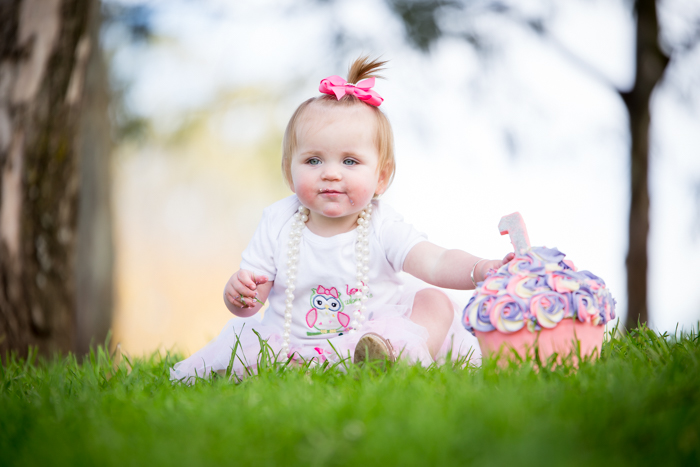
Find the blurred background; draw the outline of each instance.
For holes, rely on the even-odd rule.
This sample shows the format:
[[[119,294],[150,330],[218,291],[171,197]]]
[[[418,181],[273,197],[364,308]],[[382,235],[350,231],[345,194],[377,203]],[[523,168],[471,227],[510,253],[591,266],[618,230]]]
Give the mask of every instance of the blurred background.
[[[509,239],[498,234],[499,217],[518,210],[525,217],[532,244],[558,248],[581,269],[587,269],[604,278],[617,301],[617,315],[624,320],[627,308],[626,275],[630,196],[630,126],[626,103],[638,73],[635,4],[632,0],[255,0],[103,0],[97,4],[95,42],[105,65],[103,79],[86,78],[103,92],[111,123],[109,157],[95,190],[104,192],[104,206],[93,209],[103,220],[98,238],[108,239],[82,256],[99,259],[113,274],[113,292],[108,286],[98,307],[82,301],[78,276],[78,327],[84,342],[101,334],[80,331],[81,320],[114,330],[112,341],[134,356],[160,349],[192,353],[214,337],[230,317],[221,295],[260,219],[264,207],[290,194],[280,173],[281,139],[289,117],[302,101],[318,94],[319,80],[333,74],[344,76],[351,61],[362,54],[390,61],[375,89],[386,99],[381,108],[392,122],[396,141],[397,171],[394,183],[383,198],[435,243],[490,258],[502,258],[511,248]],[[670,59],[650,99],[649,191],[651,196],[649,247],[649,324],[658,331],[695,327],[700,319],[700,275],[693,267],[700,259],[700,3],[695,0],[658,0],[659,48]],[[457,292],[458,300],[465,305],[470,293]],[[31,314],[32,330],[42,321]]]
[[[517,210],[524,215],[533,244],[559,248],[580,267],[604,277],[618,303],[618,317],[626,315],[625,262],[628,229],[630,142],[627,114],[619,93],[634,86],[635,25],[631,2],[604,0],[494,2],[302,1],[149,1],[106,0],[102,44],[108,56],[111,81],[121,100],[115,118],[123,130],[113,160],[113,194],[116,240],[116,308],[113,325],[116,340],[132,353],[175,348],[190,354],[216,335],[230,316],[222,302],[222,291],[266,206],[289,194],[279,170],[281,136],[296,105],[317,93],[319,80],[334,73],[344,76],[350,62],[363,53],[389,60],[388,68],[375,88],[385,99],[382,109],[389,117],[395,130],[398,166],[395,182],[384,198],[435,243],[494,259],[509,252],[509,239],[498,234],[499,217]],[[700,318],[700,276],[692,266],[700,260],[700,48],[693,47],[671,64],[652,98],[650,169],[651,214],[649,285],[650,325],[658,331],[692,327]],[[700,7],[696,2],[676,0],[658,3],[662,46],[669,50],[697,36]],[[465,304],[469,293],[457,294]]]

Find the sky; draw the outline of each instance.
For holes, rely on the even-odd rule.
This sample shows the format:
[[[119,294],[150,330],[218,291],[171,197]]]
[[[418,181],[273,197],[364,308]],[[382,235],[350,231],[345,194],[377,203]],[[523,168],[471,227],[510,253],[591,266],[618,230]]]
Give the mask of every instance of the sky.
[[[209,121],[206,138],[177,149],[150,141],[123,151],[116,161],[115,198],[120,245],[124,252],[119,275],[135,277],[148,247],[134,247],[148,235],[182,255],[211,258],[211,266],[201,263],[196,267],[223,272],[217,291],[237,268],[237,261],[265,206],[287,194],[277,171],[242,177],[238,169],[250,163],[251,149],[279,137],[297,104],[318,94],[318,81],[332,74],[343,75],[352,59],[363,53],[391,60],[375,88],[385,100],[381,108],[392,122],[396,141],[397,179],[383,198],[436,244],[491,258],[503,257],[511,248],[507,237],[500,237],[497,227],[500,217],[518,210],[524,216],[532,244],[558,248],[581,269],[588,269],[604,279],[617,301],[619,314],[625,315],[625,257],[627,249],[629,142],[625,107],[613,87],[628,89],[634,80],[634,27],[625,1],[571,1],[548,8],[551,42],[500,17],[443,17],[442,26],[455,31],[471,20],[481,31],[494,31],[483,54],[459,38],[442,38],[426,55],[408,46],[403,26],[383,2],[365,0],[326,2],[261,1],[244,2],[202,1],[151,2],[154,40],[146,44],[132,45],[115,29],[104,34],[115,82],[128,83],[123,100],[129,113],[150,119],[158,135],[168,135],[193,116]],[[669,79],[655,92],[652,103],[650,276],[650,320],[653,328],[664,331],[695,326],[700,318],[700,276],[691,265],[700,261],[700,104],[698,84],[686,77],[695,71],[683,63],[700,63],[698,49],[668,73]],[[169,300],[169,288],[188,282],[186,269],[166,287],[157,282],[158,273],[144,274],[137,287],[152,298],[137,300],[122,297],[116,319],[126,321]],[[207,328],[197,328],[198,340],[187,340],[190,351],[216,334],[227,317],[218,292],[214,303],[191,296],[187,306],[208,308]],[[689,32],[680,12],[688,3],[675,0],[661,16],[668,26],[665,39],[673,43]],[[151,338],[166,346],[187,341],[180,326],[167,336],[154,331],[178,305],[173,303],[150,320]],[[134,333],[139,324],[122,325],[123,334]],[[465,304],[471,293],[459,292],[456,297]],[[543,2],[523,2],[536,12]],[[124,296],[137,285],[120,289]]]

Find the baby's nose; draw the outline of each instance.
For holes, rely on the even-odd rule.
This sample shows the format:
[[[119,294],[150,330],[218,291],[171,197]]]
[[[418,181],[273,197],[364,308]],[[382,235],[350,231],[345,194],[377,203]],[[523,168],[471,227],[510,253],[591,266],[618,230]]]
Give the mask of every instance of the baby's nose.
[[[328,180],[338,180],[342,178],[341,173],[339,169],[331,164],[327,164],[324,168],[323,174],[322,175],[323,179]]]

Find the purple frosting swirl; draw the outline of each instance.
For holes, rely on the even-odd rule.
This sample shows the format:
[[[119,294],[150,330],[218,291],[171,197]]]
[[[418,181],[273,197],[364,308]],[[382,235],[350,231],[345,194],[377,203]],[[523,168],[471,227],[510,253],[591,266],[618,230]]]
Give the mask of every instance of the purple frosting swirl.
[[[561,294],[554,292],[542,292],[532,297],[530,303],[530,310],[529,315],[536,321],[539,326],[547,328],[552,328],[563,319],[571,316],[570,306],[566,297]]]
[[[495,329],[490,320],[490,304],[496,300],[496,295],[482,295],[481,297],[473,296],[464,311],[463,320],[463,324],[471,331],[470,327],[478,331],[487,332]],[[473,318],[469,317],[473,311]]]
[[[491,306],[490,319],[493,326],[500,331],[505,333],[514,332],[520,329],[525,325],[524,314],[526,308],[523,304],[521,299],[513,297],[509,294],[505,294],[498,297]]]
[[[507,271],[512,274],[518,274],[543,273],[545,270],[545,265],[543,261],[531,255],[515,257],[508,265]]]
[[[537,247],[532,247],[529,251],[534,253],[546,263],[558,263],[562,261],[566,255],[555,248]]]

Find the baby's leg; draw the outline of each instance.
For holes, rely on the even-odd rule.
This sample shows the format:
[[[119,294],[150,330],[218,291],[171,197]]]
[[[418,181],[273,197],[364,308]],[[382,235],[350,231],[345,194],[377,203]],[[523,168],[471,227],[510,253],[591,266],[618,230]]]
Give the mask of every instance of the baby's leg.
[[[428,348],[432,357],[435,358],[441,347],[446,337],[454,318],[454,310],[452,302],[445,294],[438,290],[427,288],[416,293],[410,318],[414,322],[424,327],[428,330],[429,336],[427,343]]]

